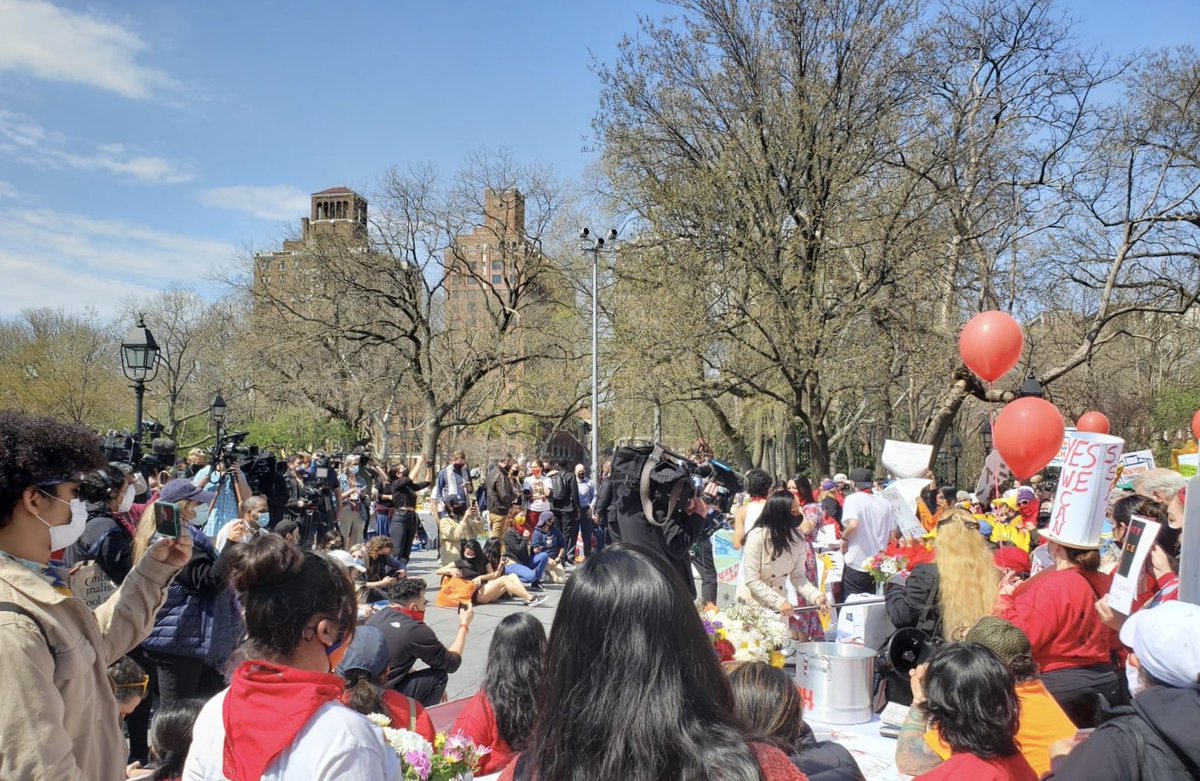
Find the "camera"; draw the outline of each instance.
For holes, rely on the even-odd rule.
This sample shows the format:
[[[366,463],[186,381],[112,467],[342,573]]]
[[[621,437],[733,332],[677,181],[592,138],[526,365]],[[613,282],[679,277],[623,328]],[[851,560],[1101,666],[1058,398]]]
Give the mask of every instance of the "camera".
[[[217,442],[213,449],[211,460],[214,463],[221,462],[227,470],[234,464],[239,462],[240,458],[247,456],[256,456],[258,452],[257,447],[246,447],[241,444],[249,436],[249,432],[234,432],[221,437]]]

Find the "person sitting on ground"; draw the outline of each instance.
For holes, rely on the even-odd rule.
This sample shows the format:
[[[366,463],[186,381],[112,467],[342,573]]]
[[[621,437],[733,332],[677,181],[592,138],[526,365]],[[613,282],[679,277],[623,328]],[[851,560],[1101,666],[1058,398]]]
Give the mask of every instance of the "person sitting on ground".
[[[145,669],[134,659],[124,655],[108,668],[108,677],[118,703],[118,710],[121,718],[125,718],[138,708],[148,693],[149,677]]]
[[[321,552],[328,553],[335,550],[345,550],[345,538],[339,529],[331,529],[322,534],[317,546],[317,550]]]
[[[1073,736],[1077,729],[1039,679],[1028,639],[1021,630],[1009,622],[986,615],[966,634],[964,641],[977,643],[991,650],[1012,672],[1016,681],[1016,692],[1020,706],[1020,718],[1016,739],[1021,752],[1039,777],[1050,769],[1050,747],[1059,740]],[[903,774],[918,775],[933,769],[951,757],[951,748],[931,729],[921,732],[926,726],[921,708],[910,708],[908,720],[901,730],[896,749],[896,766]]]
[[[71,547],[85,531],[87,511],[77,492],[84,475],[105,465],[96,433],[85,427],[13,411],[0,411],[0,604],[0,646],[6,695],[0,714],[0,772],[5,778],[85,781],[122,778],[127,764],[126,745],[116,718],[117,702],[107,676],[107,667],[146,638],[172,578],[191,557],[191,539],[157,541],[131,570],[115,594],[93,611],[69,592],[64,571],[50,564],[52,552]]]
[[[545,655],[546,633],[542,623],[526,612],[504,617],[495,629],[489,648],[488,659],[481,688],[459,715],[451,732],[464,735],[478,745],[491,749],[476,772],[479,776],[501,771],[508,765],[514,754],[524,749],[536,715],[536,696],[540,680],[541,662]]]
[[[246,542],[262,534],[266,534],[270,519],[267,497],[260,494],[249,497],[242,501],[239,506],[240,517],[227,522],[219,531],[215,541],[215,547],[218,552],[222,552],[230,540],[230,536],[240,529],[241,533],[236,535],[241,542]]]
[[[951,758],[918,777],[919,781],[951,781],[955,779],[970,779],[974,781],[1037,781],[1037,775],[1020,751],[1015,738],[1019,728],[1020,706],[1012,673],[990,650],[979,644],[966,642],[943,646],[928,664],[920,667],[914,676],[914,709],[919,709],[928,719],[931,726],[951,750]]]
[[[416,700],[427,707],[438,704],[444,695],[450,674],[456,672],[461,665],[470,625],[474,615],[472,606],[458,613],[459,625],[455,639],[449,647],[442,644],[434,632],[424,621],[427,602],[425,580],[418,578],[404,578],[389,588],[386,593],[390,604],[370,617],[367,625],[382,630],[389,655],[389,664],[385,679],[386,686]],[[413,672],[412,668],[419,659],[428,668]]]
[[[460,577],[471,581],[477,586],[471,600],[475,604],[490,604],[506,596],[510,596],[521,600],[525,606],[534,607],[545,601],[546,595],[532,596],[516,575],[505,572],[505,564],[499,560],[494,566],[485,554],[484,549],[476,539],[461,541],[461,556],[458,560],[437,570],[436,574],[446,577]]]
[[[182,781],[184,766],[190,749],[195,722],[204,705],[204,700],[191,697],[158,709],[150,726],[151,763],[143,769],[137,765],[130,766],[127,777],[132,781]]]
[[[506,517],[505,530],[502,536],[503,546],[509,561],[505,571],[517,575],[517,577],[535,591],[543,590],[542,579],[549,560],[547,552],[532,553],[530,543],[532,532],[528,527],[514,525],[519,517]]]
[[[298,546],[300,545],[300,528],[297,521],[286,519],[276,524],[274,528],[274,533],[291,543]]]
[[[557,526],[556,518],[553,512],[548,511],[540,514],[537,528],[533,533],[531,541],[531,549],[534,555],[543,552],[547,553],[548,559],[545,574],[553,583],[560,584],[565,583],[567,576],[563,566],[566,550],[562,534]]]
[[[377,627],[361,626],[356,631],[344,658],[336,672],[345,679],[346,687],[340,701],[363,715],[382,714],[390,717],[393,729],[404,729],[415,733],[432,743],[437,733],[422,704],[391,689],[385,689],[381,684],[388,668],[389,656],[382,632]]]
[[[375,536],[368,540],[364,547],[363,565],[364,569],[361,578],[365,586],[365,602],[371,603],[384,599],[383,591],[406,576],[401,562],[393,556],[394,544],[390,536]]]
[[[1115,709],[1108,720],[1066,753],[1067,746],[1057,747],[1048,781],[1170,781],[1200,778],[1200,644],[1200,606],[1174,601],[1138,611],[1125,622],[1120,633],[1121,642],[1132,650],[1128,661],[1138,672],[1138,685],[1131,706]]]
[[[246,659],[234,674],[231,683],[205,705],[195,725],[193,745],[186,762],[184,776],[187,781],[215,781],[268,778],[274,781],[308,781],[315,778],[392,779],[399,776],[399,758],[375,725],[340,702],[345,683],[332,672],[342,660],[355,631],[356,606],[352,584],[338,564],[322,554],[302,550],[273,534],[233,548],[229,565],[230,580],[244,605],[247,640],[243,650]]]
[[[733,694],[735,712],[752,735],[788,754],[793,764],[812,781],[864,781],[863,774],[849,751],[834,741],[817,741],[812,728],[803,721],[803,704],[794,680],[784,672],[761,662],[739,663],[728,675]]]
[[[539,779],[558,781],[594,781],[598,779],[654,779],[658,781],[710,778],[726,781],[799,781],[805,778],[779,749],[748,737],[735,713],[733,694],[690,596],[670,563],[656,554],[632,545],[614,544],[590,556],[567,583],[552,627],[536,703],[536,716],[524,750],[501,774],[500,781]]]

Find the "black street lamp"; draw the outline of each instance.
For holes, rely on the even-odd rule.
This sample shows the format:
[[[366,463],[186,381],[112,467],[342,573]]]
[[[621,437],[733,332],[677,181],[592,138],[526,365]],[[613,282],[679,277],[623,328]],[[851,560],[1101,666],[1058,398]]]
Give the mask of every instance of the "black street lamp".
[[[990,455],[992,450],[993,442],[992,428],[989,420],[985,420],[981,426],[980,431],[986,455]]]
[[[1034,397],[1035,398],[1045,398],[1045,389],[1031,370],[1027,378],[1016,394],[1016,398]]]
[[[218,391],[211,403],[210,408],[210,418],[216,429],[216,434],[217,444],[220,445],[222,426],[226,416],[226,404],[219,391]]]
[[[950,445],[950,450],[952,458],[954,482],[955,487],[959,488],[959,461],[963,448],[963,444],[958,435],[954,432]]]
[[[144,315],[139,314],[137,323],[126,335],[121,345],[121,355],[123,375],[132,382],[135,393],[135,428],[133,438],[133,459],[135,463],[140,460],[141,452],[143,405],[145,383],[153,380],[157,372],[160,348],[149,329],[145,326]]]

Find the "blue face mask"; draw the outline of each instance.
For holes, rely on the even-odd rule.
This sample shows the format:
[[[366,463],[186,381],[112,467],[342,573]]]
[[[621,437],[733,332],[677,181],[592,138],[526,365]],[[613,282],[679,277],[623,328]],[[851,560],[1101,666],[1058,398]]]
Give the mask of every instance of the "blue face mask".
[[[270,522],[270,516],[269,512],[263,512],[258,515],[256,522],[259,528],[265,528],[269,526]]]

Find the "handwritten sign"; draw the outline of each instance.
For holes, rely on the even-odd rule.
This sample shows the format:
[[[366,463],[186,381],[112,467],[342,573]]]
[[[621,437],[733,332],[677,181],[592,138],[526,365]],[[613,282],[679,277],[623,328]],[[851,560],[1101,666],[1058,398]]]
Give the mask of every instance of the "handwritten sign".
[[[1109,606],[1114,610],[1126,615],[1132,614],[1132,604],[1137,592],[1139,577],[1162,525],[1143,516],[1133,515],[1123,541],[1122,550],[1109,592]]]
[[[1070,437],[1051,514],[1050,523],[1043,535],[1063,545],[1081,548],[1098,548],[1105,523],[1108,495],[1115,480],[1124,443],[1122,439],[1108,435],[1076,431]]]
[[[1047,465],[1050,467],[1063,468],[1066,459],[1068,446],[1071,438],[1077,429],[1073,427],[1067,427],[1065,430],[1064,438],[1059,452],[1052,461]]]
[[[897,478],[915,478],[920,476],[928,470],[933,453],[932,445],[892,440],[888,439],[885,443],[881,454],[881,462],[888,471]]]
[[[897,525],[903,537],[914,539],[921,539],[927,532],[916,516],[917,503],[921,492],[930,482],[920,477],[893,481],[883,492],[882,496],[891,504]]]
[[[1179,599],[1193,604],[1200,604],[1200,534],[1188,533],[1181,536],[1182,550],[1180,556],[1180,586]],[[1183,524],[1185,528],[1200,529],[1200,477],[1193,477],[1186,485],[1186,493]]]
[[[998,487],[1005,484],[1011,476],[1011,471],[997,451],[993,450],[985,459],[985,464],[975,488],[975,494],[980,503],[986,506],[998,495]]]
[[[1121,457],[1122,479],[1128,479],[1156,468],[1156,463],[1152,450],[1141,450],[1124,453]]]

